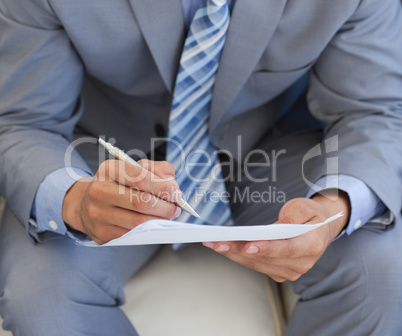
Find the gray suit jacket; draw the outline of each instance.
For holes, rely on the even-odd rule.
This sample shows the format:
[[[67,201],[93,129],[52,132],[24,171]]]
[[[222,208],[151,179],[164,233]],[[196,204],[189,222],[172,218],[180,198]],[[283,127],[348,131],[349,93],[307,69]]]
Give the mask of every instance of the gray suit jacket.
[[[22,223],[27,223],[37,188],[46,175],[64,165],[65,153],[74,133],[114,137],[123,149],[137,148],[148,152],[151,137],[157,135],[155,130],[167,129],[171,97],[181,51],[185,36],[180,0],[99,0],[95,2],[78,0],[0,0],[0,194],[4,195]],[[327,137],[339,135],[339,173],[354,176],[364,181],[395,215],[401,210],[402,140],[402,22],[400,0],[237,0],[232,14],[230,27],[215,85],[210,120],[210,136],[216,146],[236,153],[235,143],[238,135],[243,136],[243,152],[247,151],[282,115],[294,110],[295,101],[304,93],[307,85],[304,75],[309,73],[307,100],[312,114],[325,123]],[[314,178],[337,172],[318,162]],[[72,164],[87,170],[87,163],[74,151]],[[90,163],[90,153],[84,158]]]

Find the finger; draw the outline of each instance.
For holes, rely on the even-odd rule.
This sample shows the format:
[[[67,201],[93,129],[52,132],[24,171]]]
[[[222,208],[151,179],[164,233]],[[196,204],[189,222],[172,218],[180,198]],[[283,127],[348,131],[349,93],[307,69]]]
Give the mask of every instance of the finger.
[[[292,243],[287,240],[275,240],[273,241],[264,241],[244,242],[244,244],[236,244],[228,243],[230,248],[227,252],[240,254],[246,257],[255,259],[260,260],[277,259],[298,258],[302,253],[299,246],[296,241]]]
[[[226,256],[237,255],[241,256],[244,260],[248,259],[255,262],[259,262],[286,268],[292,269],[296,258],[299,258],[298,254],[293,256],[291,252],[289,251],[288,246],[282,246],[282,250],[286,252],[277,251],[278,247],[272,247],[272,241],[259,241],[255,242],[226,242],[206,243],[202,243],[207,247],[211,248],[217,252]]]
[[[273,258],[282,258],[297,257],[299,256],[292,252],[298,248],[296,242],[294,247],[290,244],[288,240],[275,240],[273,241],[269,241],[237,242],[226,242],[204,243],[204,246],[211,248],[217,252],[222,253],[230,253],[243,255],[243,256],[255,259],[258,258],[262,259]]]
[[[300,249],[295,241],[292,246],[288,240],[274,240],[272,241],[264,241],[242,242],[236,241],[226,242],[204,243],[203,244],[219,253],[230,253],[243,255],[245,257],[261,260],[266,260],[269,258],[275,258],[279,259],[290,258],[290,257],[295,258],[299,257]]]
[[[290,201],[285,204],[282,208],[279,214],[278,220],[273,224],[297,224],[314,223],[318,223],[326,219],[322,215],[322,211],[318,208],[316,203],[312,200],[305,198],[298,198]]]
[[[167,181],[157,176],[148,170],[119,160],[108,160],[101,164],[97,173],[97,177],[102,177],[106,180],[113,180],[119,184],[153,194],[162,199],[172,202],[177,202],[181,197],[181,191],[180,191],[176,181]]]
[[[249,254],[244,252],[247,247],[248,243],[242,242],[220,242],[216,243],[202,243],[206,246],[214,249],[215,251],[224,255],[230,259],[247,267],[268,275],[276,281],[281,282],[288,280],[294,281],[307,272],[314,264],[316,259],[306,257],[293,259],[285,258],[267,257],[267,255],[263,253],[257,254]],[[229,250],[227,250],[227,246],[231,246]],[[265,242],[260,242],[267,244],[266,240]],[[221,247],[225,247],[223,251]],[[260,252],[264,252],[262,248]]]
[[[146,169],[150,171],[160,178],[165,179],[169,181],[173,181],[175,176],[175,170],[174,166],[170,163],[166,161],[153,161],[145,159],[141,160],[137,162]]]
[[[138,190],[130,188],[130,198],[126,207],[125,208],[132,210],[143,215],[148,215],[165,219],[174,219],[178,217],[182,210],[173,203],[166,201],[146,192],[142,192]]]
[[[303,257],[314,257],[319,256],[324,252],[326,245],[319,232],[321,228],[317,228],[317,229],[294,238],[269,241],[263,241],[249,242],[245,244],[242,253],[259,258],[295,259]]]
[[[95,241],[95,242],[101,245],[106,243],[114,239],[116,239],[129,232],[129,230],[119,226],[111,225],[99,225],[94,227],[94,230],[87,234]]]
[[[224,242],[220,241],[222,242],[204,242],[202,243],[204,246],[214,250],[219,253],[229,252],[234,253],[240,253],[242,250],[245,243],[240,241]]]
[[[245,257],[239,254],[228,252],[227,253],[223,253],[227,258],[248,268],[267,275],[274,279],[276,281],[282,282],[286,280],[296,281],[301,275],[301,273],[296,272],[289,268],[268,263],[264,261],[264,262],[250,258]]]
[[[104,219],[109,225],[116,226],[122,228],[126,230],[130,230],[143,223],[151,220],[158,219],[166,219],[157,216],[147,215],[121,208],[116,207],[115,208],[111,208],[108,212],[104,214]]]
[[[126,187],[113,182],[107,182],[103,183],[99,182],[94,182],[89,188],[88,193],[92,200],[97,203],[100,203],[99,209],[97,209],[97,217],[102,216],[108,216],[114,214],[114,212],[106,213],[111,207],[124,209],[136,212],[140,214],[167,219],[173,219],[179,217],[181,210],[175,204],[162,200],[154,195],[131,188]]]
[[[289,279],[282,278],[284,277],[270,276],[274,281],[278,283],[282,283],[288,280]]]

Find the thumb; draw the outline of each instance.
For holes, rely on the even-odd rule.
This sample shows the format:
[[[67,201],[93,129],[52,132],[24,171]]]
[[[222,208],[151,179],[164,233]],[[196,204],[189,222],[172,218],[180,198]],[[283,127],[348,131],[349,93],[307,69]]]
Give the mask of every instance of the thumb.
[[[306,198],[298,198],[289,201],[282,207],[279,213],[278,220],[273,224],[300,224],[313,223],[313,219],[317,216],[317,210],[313,205],[311,200]]]

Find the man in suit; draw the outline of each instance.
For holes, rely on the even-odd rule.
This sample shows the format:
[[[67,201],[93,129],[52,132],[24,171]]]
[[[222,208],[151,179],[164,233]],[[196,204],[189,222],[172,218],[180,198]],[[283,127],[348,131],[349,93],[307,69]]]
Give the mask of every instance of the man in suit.
[[[292,0],[262,1],[229,0],[230,24],[216,77],[209,117],[209,139],[220,152],[233,220],[238,225],[270,223],[317,223],[342,210],[345,215],[332,223],[295,239],[278,241],[204,243],[210,248],[243,265],[268,275],[278,282],[291,280],[301,299],[295,309],[287,330],[288,335],[398,335],[402,327],[398,315],[402,304],[400,246],[401,223],[402,125],[402,15],[399,0],[296,1]],[[74,240],[89,240],[104,243],[123,234],[140,223],[153,218],[175,219],[181,211],[173,204],[179,195],[172,164],[153,160],[166,158],[164,146],[153,147],[151,139],[168,135],[171,104],[182,48],[192,17],[203,1],[181,0],[124,0],[91,2],[51,0],[0,0],[0,192],[8,202],[0,237],[0,312],[9,328],[19,335],[89,334],[104,335],[134,335],[135,331],[117,305],[123,300],[122,285],[157,251],[157,246],[92,249],[77,246]],[[136,178],[144,170],[115,161],[100,162],[98,151],[90,139],[99,135],[115,138],[118,145],[127,151],[147,154],[152,160],[140,162],[163,181]],[[269,201],[250,200],[247,195],[264,195],[269,190]],[[81,144],[72,150],[70,144],[74,139]],[[155,194],[146,202],[139,196]]]

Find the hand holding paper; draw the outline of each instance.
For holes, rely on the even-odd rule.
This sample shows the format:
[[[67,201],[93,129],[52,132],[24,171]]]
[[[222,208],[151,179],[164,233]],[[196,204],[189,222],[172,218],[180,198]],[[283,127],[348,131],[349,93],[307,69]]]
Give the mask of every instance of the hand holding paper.
[[[143,223],[121,237],[113,240],[103,245],[99,245],[93,242],[83,243],[86,246],[118,246],[135,245],[158,244],[189,243],[199,242],[236,241],[274,240],[292,238],[303,234],[326,224],[342,216],[342,212],[329,218],[324,222],[317,224],[279,224],[248,226],[224,227],[220,226],[198,225],[165,220],[153,220]]]
[[[277,223],[306,223],[303,225],[317,225],[316,229],[291,239],[271,240],[258,240],[249,242],[241,241],[234,241],[206,242],[204,245],[240,264],[267,275],[277,282],[282,282],[287,280],[294,281],[311,269],[318,261],[348,222],[350,211],[350,203],[347,193],[334,189],[329,189],[315,195],[312,199],[304,198],[298,198],[290,200],[281,208]],[[345,216],[333,216],[331,221],[325,219],[334,214],[342,212]],[[322,221],[327,223],[322,226]]]

